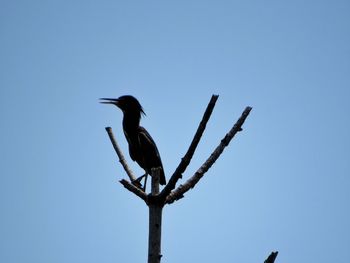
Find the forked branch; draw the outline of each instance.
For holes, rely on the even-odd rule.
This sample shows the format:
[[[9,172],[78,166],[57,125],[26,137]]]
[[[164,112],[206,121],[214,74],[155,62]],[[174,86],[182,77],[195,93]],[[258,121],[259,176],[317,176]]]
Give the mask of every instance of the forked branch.
[[[246,107],[241,116],[230,130],[221,141],[219,144],[209,157],[195,173],[192,177],[188,179],[185,183],[180,185],[177,189],[173,190],[175,188],[177,181],[181,178],[183,173],[186,169],[190,162],[206,127],[206,125],[211,115],[216,102],[218,98],[218,95],[212,95],[211,99],[207,106],[193,139],[184,157],[182,158],[180,163],[171,177],[168,183],[164,188],[159,195],[155,196],[152,200],[166,204],[164,203],[170,204],[177,200],[181,199],[187,191],[194,187],[220,156],[225,148],[230,142],[237,132],[241,131],[242,127],[252,108],[250,107]],[[121,150],[120,149],[115,139],[111,127],[105,127],[113,146],[119,158],[119,161],[128,175],[131,182],[135,182],[135,177],[128,165]],[[148,197],[144,191],[138,187],[123,179],[120,182],[124,187],[142,199],[147,203],[150,201]]]
[[[241,116],[231,129],[225,136],[220,143],[212,153],[209,157],[195,173],[192,177],[187,180],[184,184],[179,186],[176,190],[172,191],[166,198],[166,203],[170,204],[177,200],[181,199],[188,190],[194,187],[203,176],[210,168],[219,157],[225,148],[229,144],[231,140],[235,135],[238,132],[242,130],[242,126],[250,112],[252,108],[250,107],[246,107]]]
[[[207,107],[191,143],[187,151],[164,189],[159,194],[159,170],[152,168],[152,193],[148,195],[140,188],[134,185],[136,178],[127,163],[113,135],[111,127],[105,127],[114,148],[119,158],[119,160],[130,179],[131,183],[123,178],[120,182],[124,187],[145,201],[149,208],[149,229],[150,233],[149,238],[149,252],[148,263],[159,263],[161,259],[161,232],[162,210],[165,204],[169,204],[182,198],[189,189],[193,188],[219,157],[225,148],[230,142],[237,132],[242,131],[242,126],[250,112],[252,108],[247,106],[241,116],[231,129],[225,136],[209,157],[196,172],[194,175],[176,189],[176,184],[186,169],[190,162],[206,127],[208,121],[211,115],[219,95],[212,95],[211,99]],[[264,263],[272,263],[278,254],[275,251]]]

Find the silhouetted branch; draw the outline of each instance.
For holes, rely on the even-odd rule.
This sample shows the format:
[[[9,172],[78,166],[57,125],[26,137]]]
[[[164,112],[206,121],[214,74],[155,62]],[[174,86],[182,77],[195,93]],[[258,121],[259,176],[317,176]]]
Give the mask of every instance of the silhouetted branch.
[[[124,179],[123,179],[119,181],[123,186],[131,192],[138,196],[142,199],[147,203],[148,201],[148,197],[146,193],[141,189],[132,184],[126,180]]]
[[[165,199],[168,194],[175,188],[177,181],[181,178],[183,173],[186,169],[192,158],[197,146],[206,127],[206,125],[211,115],[218,97],[218,95],[212,95],[211,99],[207,106],[206,110],[199,125],[192,141],[184,157],[182,158],[180,163],[171,177],[168,183],[161,192],[159,197]]]
[[[278,251],[274,252],[271,252],[271,253],[268,258],[263,262],[265,263],[274,263],[275,260],[278,254]]]
[[[184,184],[179,186],[176,190],[172,191],[166,198],[166,203],[170,204],[177,200],[181,199],[186,192],[190,189],[194,187],[197,183],[214,163],[219,157],[225,148],[230,142],[237,132],[241,131],[242,129],[241,127],[249,114],[252,108],[250,107],[246,107],[241,116],[231,129],[225,136],[220,143],[212,153],[210,156],[195,173],[192,177],[187,180]]]
[[[128,165],[124,156],[115,139],[111,127],[107,127],[105,128],[108,134],[114,149],[116,152],[119,158],[119,161],[122,165],[124,169],[129,177],[131,182],[133,182],[137,179],[136,178],[131,170]]]

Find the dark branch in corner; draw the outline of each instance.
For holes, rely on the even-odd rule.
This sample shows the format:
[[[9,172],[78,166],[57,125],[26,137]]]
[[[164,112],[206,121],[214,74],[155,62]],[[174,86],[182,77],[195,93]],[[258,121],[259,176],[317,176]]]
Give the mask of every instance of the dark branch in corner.
[[[195,173],[192,177],[187,180],[184,184],[179,186],[176,190],[172,191],[166,198],[166,203],[170,204],[177,200],[181,199],[188,190],[194,187],[203,176],[210,168],[219,157],[225,148],[229,144],[231,140],[235,135],[238,132],[242,130],[242,126],[250,112],[252,108],[250,107],[246,107],[241,116],[231,129],[225,136],[220,143],[212,153],[210,156]]]
[[[111,127],[107,127],[105,128],[108,134],[113,147],[119,158],[119,161],[122,165],[124,169],[129,177],[131,182],[133,182],[137,179],[136,178],[131,170],[128,165],[124,156],[115,139]]]
[[[165,199],[175,187],[177,182],[181,177],[182,179],[182,175],[186,169],[192,158],[197,146],[206,127],[206,125],[211,115],[218,97],[218,95],[212,95],[210,102],[208,104],[204,114],[195,134],[193,139],[184,157],[182,158],[180,163],[171,177],[168,183],[161,192],[159,197]]]
[[[268,258],[263,262],[265,263],[274,263],[275,260],[278,254],[278,251],[274,252],[271,252],[271,253]]]

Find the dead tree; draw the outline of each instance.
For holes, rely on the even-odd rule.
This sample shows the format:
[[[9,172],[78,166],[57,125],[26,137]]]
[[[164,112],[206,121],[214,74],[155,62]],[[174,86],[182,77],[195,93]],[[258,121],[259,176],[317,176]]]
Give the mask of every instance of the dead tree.
[[[184,184],[181,184],[175,189],[177,183],[184,173],[192,158],[214,108],[219,95],[212,95],[211,99],[206,109],[192,141],[186,153],[165,187],[159,192],[159,169],[152,169],[151,193],[147,194],[140,188],[131,183],[137,179],[129,167],[115,139],[111,127],[106,127],[107,133],[123,167],[127,174],[130,180],[123,179],[119,181],[123,186],[143,200],[149,208],[149,232],[148,255],[148,263],[160,263],[162,255],[161,252],[161,237],[162,215],[162,209],[166,204],[170,204],[182,198],[187,191],[194,187],[219,157],[225,148],[229,144],[231,140],[238,132],[242,131],[242,126],[251,111],[252,107],[246,107],[241,116],[226,135],[223,138],[219,144],[204,163],[199,168]]]

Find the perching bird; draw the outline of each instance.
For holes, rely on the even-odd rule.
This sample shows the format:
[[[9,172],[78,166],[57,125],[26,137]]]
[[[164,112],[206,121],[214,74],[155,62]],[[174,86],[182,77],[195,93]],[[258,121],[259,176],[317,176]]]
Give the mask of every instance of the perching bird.
[[[129,153],[132,160],[137,162],[145,171],[145,174],[135,181],[140,182],[143,177],[145,177],[145,181],[143,189],[145,190],[147,179],[147,174],[151,175],[151,169],[154,168],[161,167],[160,176],[160,184],[165,186],[166,181],[160,155],[156,145],[152,138],[145,128],[140,125],[141,114],[146,115],[142,107],[136,98],[130,95],[126,95],[118,98],[119,99],[107,98],[101,98],[101,103],[115,105],[123,111],[123,130],[129,146]]]

